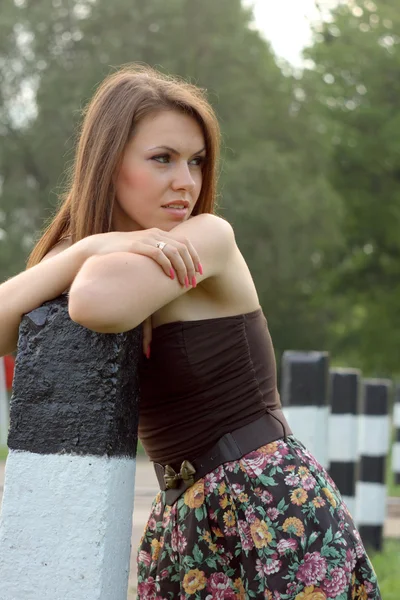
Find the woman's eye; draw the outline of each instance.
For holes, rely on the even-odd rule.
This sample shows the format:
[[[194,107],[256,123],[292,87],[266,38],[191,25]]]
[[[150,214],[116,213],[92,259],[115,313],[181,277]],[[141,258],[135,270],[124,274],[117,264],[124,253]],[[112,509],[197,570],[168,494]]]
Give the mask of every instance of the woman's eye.
[[[201,156],[197,156],[199,157],[196,157],[189,162],[192,164],[194,164],[194,166],[201,166],[203,165],[205,161],[205,157]]]
[[[152,157],[152,159],[162,164],[166,164],[169,162],[170,158],[170,156],[166,154],[162,154],[164,155],[159,155]]]

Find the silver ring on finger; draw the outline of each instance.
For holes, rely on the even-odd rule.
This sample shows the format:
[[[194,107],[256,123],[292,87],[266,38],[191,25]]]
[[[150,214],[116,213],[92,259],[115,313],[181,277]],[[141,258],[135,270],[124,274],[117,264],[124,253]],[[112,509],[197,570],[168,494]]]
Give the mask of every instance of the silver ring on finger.
[[[167,244],[164,242],[161,241],[156,243],[156,247],[160,249],[162,252],[163,250]]]

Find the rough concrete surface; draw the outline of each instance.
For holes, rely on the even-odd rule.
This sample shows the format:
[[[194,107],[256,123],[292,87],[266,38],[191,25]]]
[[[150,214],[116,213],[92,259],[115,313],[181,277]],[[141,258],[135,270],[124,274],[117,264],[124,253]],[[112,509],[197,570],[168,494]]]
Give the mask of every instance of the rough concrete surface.
[[[98,334],[71,321],[68,312],[68,300],[66,296],[60,296],[24,316],[20,324],[18,347],[10,406],[10,425],[7,445],[13,450],[24,450],[40,454],[69,454],[134,457],[136,453],[137,440],[139,391],[138,368],[141,355],[141,328],[118,334]]]

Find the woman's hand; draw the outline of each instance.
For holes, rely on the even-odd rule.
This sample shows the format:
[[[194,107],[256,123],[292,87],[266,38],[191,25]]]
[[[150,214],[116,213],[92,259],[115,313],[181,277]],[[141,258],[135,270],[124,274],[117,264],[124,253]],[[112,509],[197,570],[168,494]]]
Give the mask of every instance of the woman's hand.
[[[160,274],[159,264],[145,256],[120,250],[101,257],[93,256],[86,261],[75,278],[71,287],[69,297],[69,314],[72,320],[89,329],[102,333],[118,333],[131,330],[141,324],[151,315],[189,291],[194,284],[188,290],[177,281],[172,281]],[[223,310],[228,306],[233,315],[243,311],[243,306],[249,306],[258,300],[247,267],[236,245],[233,229],[225,220],[210,214],[201,214],[189,219],[166,234],[162,232],[167,241],[188,238],[192,239],[205,265],[203,274],[197,276],[199,284],[208,279],[209,283],[206,291],[212,302]],[[241,284],[243,280],[246,284],[242,290]],[[251,288],[248,293],[246,286]]]
[[[129,232],[113,232],[91,235],[77,243],[84,246],[89,256],[110,254],[116,252],[127,252],[147,256],[157,262],[168,276],[174,279],[176,272],[179,283],[187,287],[196,286],[196,272],[202,274],[202,268],[196,250],[187,238],[182,237],[179,241],[168,232],[154,228],[152,229]],[[161,242],[165,244],[162,249],[158,246]]]
[[[193,246],[188,239],[183,237],[180,239],[174,238],[167,232],[154,228],[153,229],[130,232],[113,232],[91,235],[77,243],[84,245],[86,251],[90,256],[97,255],[104,255],[116,252],[126,252],[143,255],[151,258],[161,266],[166,275],[174,279],[176,271],[179,283],[187,287],[196,286],[196,272],[202,274],[202,267],[197,253]],[[150,354],[152,332],[152,323],[150,315],[143,323],[143,351],[148,359]],[[165,244],[162,248],[156,247],[161,241]]]

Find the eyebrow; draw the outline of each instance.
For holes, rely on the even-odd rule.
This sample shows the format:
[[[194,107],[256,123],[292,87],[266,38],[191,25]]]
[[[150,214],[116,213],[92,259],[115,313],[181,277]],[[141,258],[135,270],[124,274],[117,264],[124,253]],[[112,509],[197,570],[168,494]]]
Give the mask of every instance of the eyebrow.
[[[181,154],[175,149],[171,147],[164,145],[162,146],[154,147],[147,149],[150,151],[159,150],[164,149],[162,150],[166,150],[176,155],[177,155]],[[206,149],[204,146],[202,149],[194,153],[193,154],[192,156],[200,154],[206,151]]]

